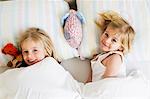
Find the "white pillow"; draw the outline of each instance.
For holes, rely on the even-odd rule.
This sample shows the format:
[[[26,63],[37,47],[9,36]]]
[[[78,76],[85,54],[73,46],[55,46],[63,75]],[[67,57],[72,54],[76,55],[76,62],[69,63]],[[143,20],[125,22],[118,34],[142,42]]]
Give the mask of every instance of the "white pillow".
[[[61,59],[59,60],[71,58],[75,56],[76,56],[76,52],[73,52],[72,48],[70,47],[64,38],[61,23],[60,25],[60,21],[63,15],[68,12],[69,8],[67,2],[66,2],[63,0],[18,0],[14,1],[8,1],[0,2],[0,51],[2,48],[3,46],[9,42],[16,44],[17,34],[18,36],[20,32],[22,32],[29,27],[38,27],[46,31],[50,36],[51,37],[57,52]],[[1,53],[1,51],[0,52],[0,65],[4,65],[9,59],[9,58]]]

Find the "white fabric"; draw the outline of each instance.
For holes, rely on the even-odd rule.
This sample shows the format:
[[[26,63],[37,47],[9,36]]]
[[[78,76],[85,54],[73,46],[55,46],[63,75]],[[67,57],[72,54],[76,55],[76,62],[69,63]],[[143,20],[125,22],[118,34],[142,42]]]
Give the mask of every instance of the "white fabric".
[[[8,70],[0,75],[0,99],[81,99],[80,95],[79,94],[80,92],[78,83],[76,82],[68,72],[64,70],[64,68],[55,61],[52,57],[48,57],[40,62],[25,68],[20,68],[12,69]]]
[[[135,62],[132,61],[128,62],[130,61],[126,62],[127,70],[127,74],[128,74],[133,70],[139,70],[143,73],[146,78],[146,79],[150,80],[150,61],[133,61]]]
[[[97,52],[99,41],[98,39],[99,31],[94,22],[97,15],[100,11],[109,10],[115,10],[119,12],[124,16],[128,16],[129,21],[135,28],[137,33],[136,38],[136,43],[134,44],[134,48],[133,53],[129,55],[129,60],[134,64],[128,64],[128,67],[132,68],[138,66],[142,69],[146,76],[150,79],[150,61],[149,63],[150,55],[150,48],[149,43],[150,33],[149,35],[150,17],[149,19],[150,13],[149,9],[150,7],[150,1],[148,0],[88,0],[77,0],[78,11],[81,11],[86,18],[86,24],[84,24],[83,37],[83,41],[80,48],[80,51],[83,57],[89,57],[93,55],[93,53]],[[75,56],[71,49],[68,47],[67,43],[63,37],[62,29],[60,23],[59,23],[62,16],[68,11],[68,7],[64,0],[13,0],[7,1],[0,2],[0,49],[1,51],[2,46],[8,42],[16,42],[16,35],[21,32],[26,28],[32,26],[37,26],[49,32],[51,37],[54,42],[57,49],[56,49],[60,56],[65,59]],[[116,97],[113,98],[116,99],[143,99],[148,96],[146,96],[145,87],[146,83],[142,76],[137,76],[133,77],[129,77],[130,79],[123,78],[123,79],[118,78],[116,79],[106,79],[96,82],[90,83],[86,85],[82,88],[82,96],[86,99],[112,99],[111,95],[116,92]],[[14,95],[20,99],[35,99],[46,99],[50,96],[50,98],[55,99],[66,99],[79,98],[78,93],[70,91],[66,91],[66,89],[52,89],[56,94],[51,92],[51,90],[49,95],[45,92],[40,94],[37,93],[38,90],[34,92],[31,89],[30,91],[26,88],[20,87],[16,93],[16,90],[19,85],[17,85],[18,81],[17,80],[18,78],[24,81],[26,80],[19,75],[25,69],[17,69],[13,70],[10,70],[0,75],[0,99],[12,99]],[[44,77],[42,76],[33,75],[33,73],[31,77],[30,75],[30,80],[33,81],[31,78],[35,79],[36,77],[40,79],[49,78],[46,73]],[[37,81],[31,82],[20,82],[31,88],[30,83],[35,85],[36,89],[40,89],[36,85]],[[1,65],[6,63],[6,59],[0,51],[0,64]],[[55,78],[57,85],[60,78],[53,74],[54,80]],[[74,89],[78,88],[78,84],[75,84],[73,80],[73,85],[77,86]],[[120,92],[115,90],[117,87]],[[142,14],[137,12],[141,10]],[[5,83],[4,79],[9,81]],[[40,81],[42,86],[44,82]],[[6,94],[10,94],[9,95],[5,97]],[[107,93],[108,97],[104,94]],[[134,61],[138,59],[138,62]],[[123,85],[128,87],[122,87]],[[20,94],[23,97],[19,97]],[[72,88],[68,88],[69,89],[73,90]],[[65,98],[62,96],[66,95]],[[45,87],[48,85],[46,83]],[[24,93],[28,91],[29,93]],[[51,79],[47,79],[48,81]],[[53,85],[47,86],[49,87]],[[102,92],[99,94],[97,93]]]
[[[138,71],[133,71],[128,77],[124,78],[108,78],[104,79],[94,82],[86,84],[83,88],[83,92],[82,92],[84,96],[84,99],[149,99],[150,97],[149,91],[150,93],[149,86],[149,82],[144,78],[142,73]]]
[[[20,68],[10,69],[1,74],[0,75],[0,99],[150,99],[148,98],[149,92],[149,82],[144,78],[143,74],[137,71],[131,72],[129,76],[125,78],[108,78],[97,81],[95,82],[85,84],[76,82],[68,72],[64,70],[64,68],[56,62],[53,58],[49,57],[40,62],[31,66],[23,68]]]
[[[122,65],[121,63],[120,68],[117,75],[115,76],[120,77],[125,77],[126,75],[126,67],[124,62],[124,58],[123,54],[117,51],[113,51],[106,53],[97,55],[96,58],[91,61],[92,73],[92,81],[97,81],[103,78],[100,78],[104,75],[106,68],[107,67],[102,64],[102,60],[103,60],[110,55],[114,53],[116,53],[120,55],[122,59]]]

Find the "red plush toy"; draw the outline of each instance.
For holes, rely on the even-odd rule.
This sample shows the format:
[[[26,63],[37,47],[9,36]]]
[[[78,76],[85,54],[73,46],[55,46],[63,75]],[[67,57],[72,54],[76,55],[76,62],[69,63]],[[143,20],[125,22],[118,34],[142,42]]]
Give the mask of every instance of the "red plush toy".
[[[8,68],[9,67],[13,67],[16,68],[21,66],[23,59],[21,54],[18,50],[12,43],[7,43],[9,44],[6,44],[2,50],[2,53],[6,55],[9,55],[13,57],[13,59],[7,63]]]

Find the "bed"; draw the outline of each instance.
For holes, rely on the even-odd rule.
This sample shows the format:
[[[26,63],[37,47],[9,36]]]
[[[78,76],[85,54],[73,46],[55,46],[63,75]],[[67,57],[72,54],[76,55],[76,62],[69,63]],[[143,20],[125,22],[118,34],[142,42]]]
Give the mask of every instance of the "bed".
[[[59,60],[62,62],[58,65],[63,67],[67,72],[63,74],[68,76],[60,81],[59,76],[55,78],[51,77],[57,82],[63,82],[63,86],[62,89],[55,89],[53,85],[49,86],[39,87],[36,86],[35,89],[43,89],[45,93],[41,95],[34,93],[33,96],[30,92],[26,94],[21,93],[17,93],[19,89],[15,92],[13,87],[9,91],[9,95],[3,95],[8,93],[6,89],[9,88],[10,83],[15,85],[19,84],[12,79],[12,82],[0,83],[0,99],[50,99],[48,98],[57,99],[150,99],[150,47],[148,43],[150,39],[150,27],[149,29],[150,23],[150,1],[148,0],[112,0],[77,0],[78,10],[84,14],[86,21],[83,27],[83,40],[80,46],[79,51],[86,60],[79,60],[77,51],[69,46],[64,37],[61,22],[60,22],[63,15],[67,13],[69,9],[68,4],[63,0],[14,0],[10,1],[0,1],[0,50],[1,50],[4,45],[10,42],[17,45],[17,41],[18,35],[28,27],[38,27],[43,29],[48,32],[54,44],[56,51],[60,57]],[[98,27],[96,26],[95,21],[99,12],[105,11],[106,10],[114,10],[119,12],[122,16],[126,18],[129,22],[135,29],[136,33],[136,37],[132,52],[126,56],[127,72],[130,75],[126,78],[116,79],[105,79],[101,81],[92,83],[84,84],[90,72],[90,60],[93,54],[98,53],[98,38],[100,31]],[[0,52],[0,80],[5,79],[1,77],[1,76],[5,74],[10,74],[7,72],[13,72],[18,76],[16,72],[22,70],[22,68],[17,69],[13,70],[5,65],[12,58],[5,55]],[[72,87],[62,81],[67,81],[68,77],[69,78],[73,79],[68,82],[75,82],[70,84]],[[45,90],[49,89],[53,89],[53,91],[46,93]],[[26,71],[32,70],[36,70],[32,68],[27,68]],[[6,78],[7,80],[11,81],[11,76],[10,79]],[[47,75],[51,75],[47,71]],[[29,73],[32,75],[35,73]],[[19,80],[24,83],[23,80]],[[46,85],[45,83],[41,82],[41,83]],[[37,81],[33,81],[33,83]],[[42,71],[39,72],[43,73]]]

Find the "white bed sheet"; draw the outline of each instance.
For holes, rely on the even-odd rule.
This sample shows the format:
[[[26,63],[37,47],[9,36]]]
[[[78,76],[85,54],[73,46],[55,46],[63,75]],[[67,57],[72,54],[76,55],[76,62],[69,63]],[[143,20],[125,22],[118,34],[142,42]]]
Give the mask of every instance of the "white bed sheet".
[[[150,97],[149,81],[144,78],[143,74],[139,71],[134,71],[127,76],[129,77],[123,78],[108,78],[95,82],[86,84],[83,89],[83,93],[85,97],[85,99],[149,99]]]
[[[10,69],[0,74],[0,99],[50,99],[48,98],[57,99],[149,99],[150,97],[149,81],[147,80],[142,72],[138,71],[131,72],[126,78],[109,78],[105,79],[95,82],[85,84],[77,82],[70,74],[69,72],[65,70],[62,66],[57,63],[53,58],[49,57],[38,63],[32,66],[24,68],[20,68]]]
[[[49,57],[40,62],[31,66],[24,68],[20,68],[10,69],[0,74],[0,99],[81,99],[80,95],[79,94],[78,88],[80,89],[77,82],[72,77],[67,71],[65,71],[63,67],[56,62],[53,58]]]

